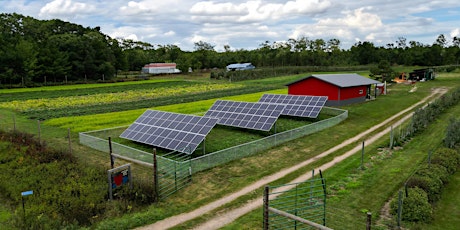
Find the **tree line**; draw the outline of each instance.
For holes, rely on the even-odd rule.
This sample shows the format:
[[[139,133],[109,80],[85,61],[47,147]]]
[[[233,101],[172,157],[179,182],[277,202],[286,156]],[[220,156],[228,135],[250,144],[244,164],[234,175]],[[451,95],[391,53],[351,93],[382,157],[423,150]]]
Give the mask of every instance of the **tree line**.
[[[328,40],[303,37],[280,42],[274,42],[266,41],[260,44],[258,48],[253,50],[239,49],[235,50],[226,45],[223,52],[217,52],[214,45],[204,41],[196,42],[193,51],[185,51],[173,44],[156,45],[145,42],[110,37],[100,31],[100,27],[90,28],[56,19],[50,20],[40,20],[14,13],[10,14],[2,13],[0,17],[0,86],[17,84],[26,85],[72,81],[88,81],[109,80],[113,78],[121,71],[140,71],[145,64],[153,62],[174,62],[181,71],[186,72],[190,67],[195,70],[217,68],[223,68],[227,65],[233,63],[251,62],[258,67],[303,66],[346,66],[376,64],[383,61],[393,64],[408,65],[433,66],[458,64],[460,59],[460,37],[455,37],[449,42],[442,33],[430,46],[416,41],[408,41],[403,37],[399,37],[394,43],[390,43],[385,46],[375,46],[371,41],[356,42],[350,49],[340,49],[341,41],[335,38]]]

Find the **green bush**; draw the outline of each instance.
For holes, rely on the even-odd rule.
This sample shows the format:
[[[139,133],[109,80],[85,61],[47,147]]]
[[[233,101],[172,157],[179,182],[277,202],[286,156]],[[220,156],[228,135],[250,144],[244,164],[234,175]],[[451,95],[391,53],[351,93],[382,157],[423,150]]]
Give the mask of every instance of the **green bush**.
[[[433,203],[439,200],[443,184],[442,180],[438,176],[433,173],[429,173],[428,175],[419,175],[415,174],[407,181],[407,185],[409,188],[413,188],[417,187],[422,189],[427,193],[428,197],[428,202]]]
[[[432,218],[432,207],[428,201],[427,193],[424,190],[417,187],[408,189],[408,196],[403,198],[402,207],[401,218],[403,221],[420,222],[430,222]],[[396,198],[391,201],[390,207],[391,207],[390,213],[393,215],[397,215],[398,207],[398,198]]]
[[[17,207],[15,213],[10,220],[16,226],[20,228],[43,229],[56,229],[71,223],[81,225],[90,225],[94,218],[103,214],[107,197],[107,175],[105,170],[85,165],[81,165],[68,153],[51,149],[40,143],[29,134],[17,132],[8,133],[0,132],[0,137],[3,141],[0,147],[0,169],[2,173],[0,177],[0,188],[1,198],[7,200],[11,205]],[[23,226],[23,220],[21,192],[33,189],[33,195],[26,197],[26,210],[27,226]]]
[[[453,118],[450,121],[448,126],[446,130],[446,135],[443,141],[444,141],[444,143],[445,147],[450,148],[460,147],[460,120],[457,120]]]
[[[434,163],[430,164],[426,164],[419,168],[415,173],[415,175],[422,176],[427,176],[431,178],[439,178],[442,182],[443,186],[449,182],[450,174],[447,169],[443,166],[438,164],[432,164]]]
[[[447,148],[441,148],[436,151],[433,155],[431,161],[432,164],[438,164],[444,166],[450,174],[454,174],[457,170],[460,164],[460,155],[456,150]]]

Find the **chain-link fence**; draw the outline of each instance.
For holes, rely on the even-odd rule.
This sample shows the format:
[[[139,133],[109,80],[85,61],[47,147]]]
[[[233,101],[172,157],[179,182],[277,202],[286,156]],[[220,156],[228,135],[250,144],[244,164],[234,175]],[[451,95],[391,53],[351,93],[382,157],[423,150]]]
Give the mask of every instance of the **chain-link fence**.
[[[348,117],[348,111],[340,109],[328,107],[324,107],[322,113],[334,116],[330,118],[294,129],[275,134],[261,139],[243,144],[208,154],[191,160],[191,167],[193,172],[198,172],[238,159],[253,155],[262,151],[287,142],[322,130],[336,125]],[[109,153],[109,147],[108,140],[96,136],[109,137],[112,131],[121,127],[116,128],[79,133],[80,143],[89,147],[105,152]],[[112,142],[113,153],[135,160],[149,163],[153,163],[153,154],[127,146],[118,143]],[[158,165],[160,166],[174,160],[162,156],[158,156]],[[187,161],[182,163],[188,164]]]

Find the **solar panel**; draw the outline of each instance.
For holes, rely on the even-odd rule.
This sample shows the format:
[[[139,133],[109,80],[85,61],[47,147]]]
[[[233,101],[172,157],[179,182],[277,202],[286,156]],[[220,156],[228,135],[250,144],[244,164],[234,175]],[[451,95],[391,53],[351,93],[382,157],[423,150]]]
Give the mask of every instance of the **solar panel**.
[[[285,106],[277,104],[241,102],[221,100],[217,100],[210,109],[206,112],[205,117],[214,117],[219,118],[218,124],[236,127],[252,129],[265,131],[269,131],[283,110]]]
[[[143,114],[120,135],[120,137],[138,142],[185,153],[193,153],[206,136],[217,123],[218,119],[214,118],[189,115],[152,110],[146,110]]]
[[[327,101],[328,97],[326,96],[311,96],[293,95],[271,94],[264,94],[258,102],[269,103],[282,104],[287,105],[281,114],[285,115],[303,117],[316,118],[319,114],[322,108]]]

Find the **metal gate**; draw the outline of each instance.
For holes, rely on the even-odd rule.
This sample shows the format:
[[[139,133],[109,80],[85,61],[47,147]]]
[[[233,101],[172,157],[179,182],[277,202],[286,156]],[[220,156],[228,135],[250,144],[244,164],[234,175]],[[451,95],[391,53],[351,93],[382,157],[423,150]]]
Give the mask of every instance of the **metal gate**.
[[[154,175],[155,189],[156,195],[158,199],[164,199],[182,188],[186,186],[190,183],[192,178],[191,159],[191,154],[187,154],[178,152],[171,152],[170,154],[164,155],[159,159],[154,152]]]
[[[313,179],[303,182],[291,184],[286,184],[278,186],[266,186],[264,193],[264,219],[263,223],[264,229],[330,229],[326,227],[326,187],[325,180],[320,172],[321,177],[318,179]]]

